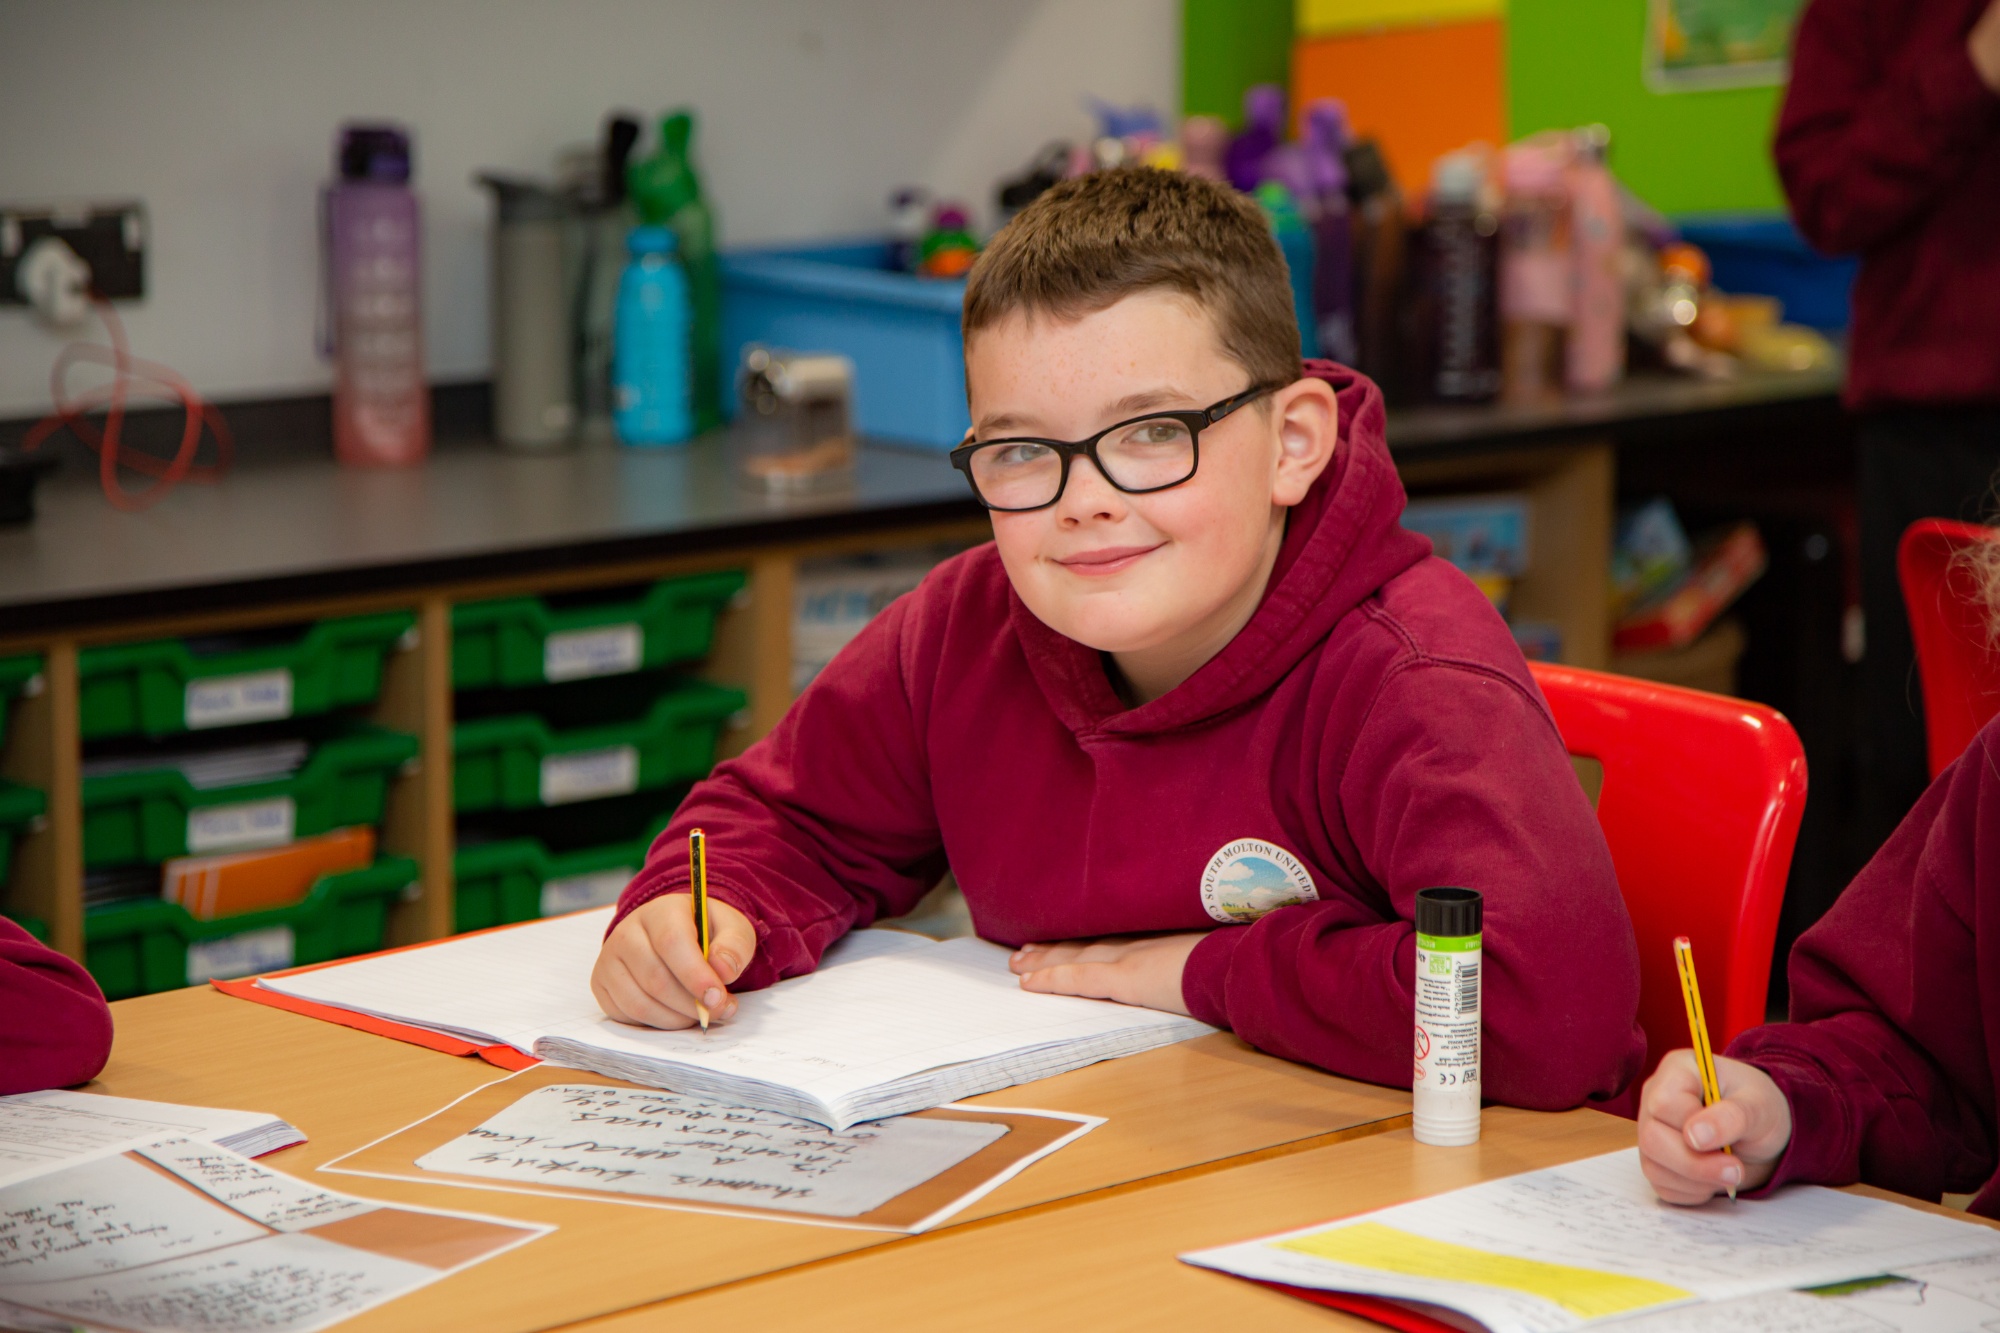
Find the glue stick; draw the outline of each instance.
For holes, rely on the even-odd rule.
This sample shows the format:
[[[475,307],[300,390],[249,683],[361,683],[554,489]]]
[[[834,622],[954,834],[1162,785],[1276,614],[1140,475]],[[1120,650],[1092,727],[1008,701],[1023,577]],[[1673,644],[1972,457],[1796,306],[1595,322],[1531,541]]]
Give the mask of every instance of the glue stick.
[[[1480,1131],[1480,986],[1482,895],[1477,891],[1456,886],[1421,889],[1416,896],[1415,1059],[1413,1086],[1413,1131],[1418,1142],[1445,1147],[1477,1143]]]

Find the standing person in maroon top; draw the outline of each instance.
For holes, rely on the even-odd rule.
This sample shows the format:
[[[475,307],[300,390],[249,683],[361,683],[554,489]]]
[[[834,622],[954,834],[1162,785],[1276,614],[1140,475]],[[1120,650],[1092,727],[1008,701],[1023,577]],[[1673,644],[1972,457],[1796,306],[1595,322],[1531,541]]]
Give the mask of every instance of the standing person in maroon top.
[[[15,923],[0,916],[0,1095],[40,1090],[86,1082],[103,1069],[113,1039],[111,1014],[99,988],[83,966],[45,947]]]
[[[1914,653],[1896,575],[1896,545],[1907,525],[1922,517],[1977,519],[1987,515],[2000,456],[2000,0],[1812,0],[1797,29],[1791,81],[1775,139],[1776,162],[1798,227],[1823,252],[1860,255],[1845,401],[1858,414],[1862,585],[1867,640],[1863,671],[1868,716],[1861,741],[1862,815],[1871,847],[1881,841],[1923,789],[1927,776],[1923,730],[1913,683]]]

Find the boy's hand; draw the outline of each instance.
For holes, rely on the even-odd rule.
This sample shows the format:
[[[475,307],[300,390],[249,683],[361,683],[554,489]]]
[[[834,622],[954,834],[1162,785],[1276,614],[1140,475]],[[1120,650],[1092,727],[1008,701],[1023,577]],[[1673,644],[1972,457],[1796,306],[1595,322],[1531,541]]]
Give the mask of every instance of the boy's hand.
[[[590,980],[593,994],[606,1015],[621,1022],[664,1029],[682,1029],[696,1024],[696,998],[708,1008],[712,1021],[728,1020],[738,1007],[726,990],[755,956],[756,932],[744,913],[710,896],[711,949],[708,960],[702,957],[696,937],[690,895],[679,891],[650,900],[626,916],[603,943]]]
[[[1182,974],[1186,959],[1207,932],[1192,932],[1143,937],[1028,944],[1014,952],[1009,964],[1024,990],[1111,1000],[1171,1013],[1188,1014],[1182,994]]]
[[[1674,1204],[1700,1204],[1732,1187],[1753,1190],[1769,1180],[1793,1133],[1789,1101],[1771,1078],[1755,1066],[1718,1056],[1715,1061],[1722,1098],[1712,1106],[1702,1107],[1703,1088],[1693,1051],[1683,1049],[1668,1054],[1643,1089],[1637,1125],[1637,1139],[1643,1171],[1661,1199]],[[1721,1153],[1723,1146],[1731,1146],[1734,1155]]]
[[[2000,95],[2000,0],[1991,0],[1978,21],[1974,25],[1967,38],[1967,49],[1976,71],[1989,90]]]

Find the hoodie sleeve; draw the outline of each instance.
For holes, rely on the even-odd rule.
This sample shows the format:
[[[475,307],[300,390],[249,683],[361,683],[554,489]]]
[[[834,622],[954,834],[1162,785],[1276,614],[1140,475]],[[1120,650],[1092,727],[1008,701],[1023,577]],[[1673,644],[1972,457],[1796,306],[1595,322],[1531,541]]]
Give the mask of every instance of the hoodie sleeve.
[[[1798,23],[1789,84],[1774,142],[1774,155],[1796,223],[1812,243],[1829,254],[1870,250],[1922,217],[1944,190],[1964,177],[1968,163],[2000,125],[2000,99],[1982,83],[1966,49],[1965,30],[1893,75],[1883,68],[1894,47],[1875,37],[1875,24],[1909,21],[1870,0],[1814,0]]]
[[[757,954],[736,985],[753,990],[813,969],[824,950],[848,931],[910,910],[946,870],[922,744],[905,685],[903,646],[915,594],[896,600],[828,665],[772,732],[693,789],[623,895],[613,924],[650,899],[689,889],[686,834],[698,826],[709,834],[710,894],[746,913],[757,931]]]
[[[1432,660],[1401,668],[1384,683],[1348,753],[1323,759],[1324,817],[1359,853],[1358,877],[1382,895],[1376,912],[1341,898],[1277,909],[1250,926],[1216,930],[1194,950],[1184,974],[1184,993],[1196,1018],[1227,1027],[1263,1050],[1385,1085],[1408,1084],[1414,1016],[1414,902],[1421,888],[1448,885],[1478,888],[1484,895],[1482,1080],[1491,1101],[1533,1109],[1561,1109],[1618,1094],[1639,1071],[1645,1046],[1637,1021],[1639,973],[1636,945],[1601,831],[1541,701],[1515,681],[1487,668]]]
[[[113,1031],[110,1010],[94,980],[82,966],[44,946],[15,923],[0,916],[0,1095],[35,1091],[87,1082],[103,1068],[111,1048]]]
[[[1986,1021],[2000,1005],[2000,942],[1982,919],[2000,900],[2000,770],[1995,770],[1996,723],[1930,789],[1828,912],[1795,945],[1789,964],[1793,1022],[1754,1028],[1733,1042],[1727,1054],[1765,1069],[1785,1093],[1792,1109],[1793,1137],[1771,1186],[1793,1181],[1841,1185],[1858,1180],[1920,1198],[1977,1188],[1993,1174],[1996,1162],[1994,1084]]]

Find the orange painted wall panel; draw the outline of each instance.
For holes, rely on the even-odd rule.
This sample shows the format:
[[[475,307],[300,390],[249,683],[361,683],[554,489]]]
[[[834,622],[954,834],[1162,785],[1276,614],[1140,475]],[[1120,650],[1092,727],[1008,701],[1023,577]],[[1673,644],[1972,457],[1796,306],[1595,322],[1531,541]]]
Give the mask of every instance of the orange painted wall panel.
[[[1319,96],[1344,99],[1357,134],[1377,137],[1405,194],[1414,200],[1426,190],[1431,165],[1439,155],[1480,139],[1497,146],[1505,141],[1504,24],[1498,19],[1379,31],[1298,41],[1293,50],[1291,94],[1295,111]]]

